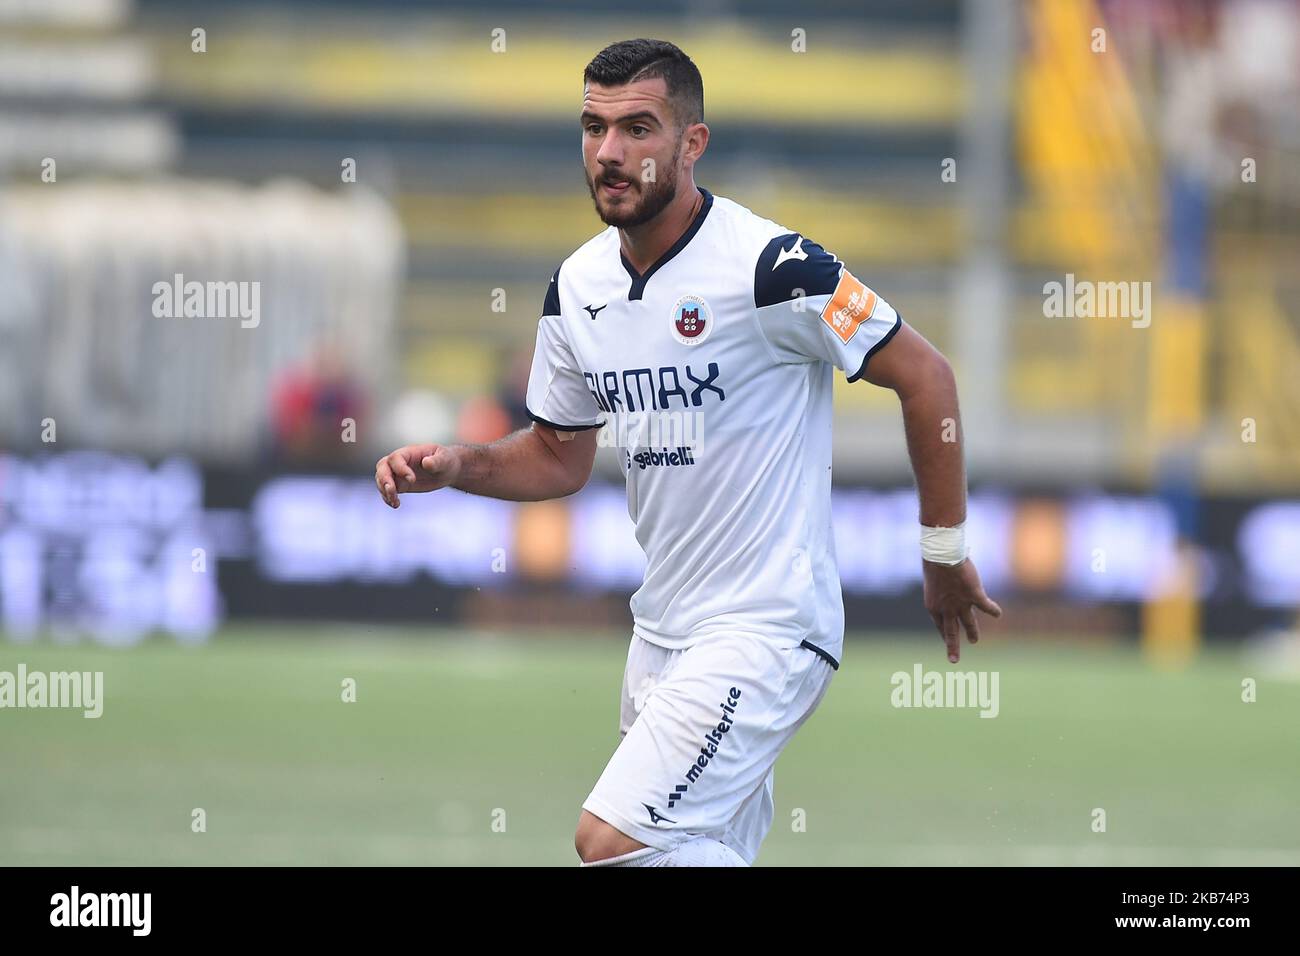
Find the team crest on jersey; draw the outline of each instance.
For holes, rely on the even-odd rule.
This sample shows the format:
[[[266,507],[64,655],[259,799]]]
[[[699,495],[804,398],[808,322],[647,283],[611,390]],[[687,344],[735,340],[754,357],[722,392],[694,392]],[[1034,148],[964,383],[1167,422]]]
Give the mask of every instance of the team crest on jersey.
[[[686,295],[679,299],[673,309],[671,316],[673,337],[681,344],[691,346],[700,344],[708,337],[714,324],[714,319],[707,303],[700,296]]]

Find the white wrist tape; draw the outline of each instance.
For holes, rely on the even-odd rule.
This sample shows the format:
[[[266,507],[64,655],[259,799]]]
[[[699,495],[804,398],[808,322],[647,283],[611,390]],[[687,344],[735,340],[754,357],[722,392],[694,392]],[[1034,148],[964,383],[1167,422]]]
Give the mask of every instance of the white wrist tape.
[[[963,524],[950,528],[922,526],[920,542],[923,560],[933,563],[952,566],[959,564],[967,558],[969,553],[966,542]]]

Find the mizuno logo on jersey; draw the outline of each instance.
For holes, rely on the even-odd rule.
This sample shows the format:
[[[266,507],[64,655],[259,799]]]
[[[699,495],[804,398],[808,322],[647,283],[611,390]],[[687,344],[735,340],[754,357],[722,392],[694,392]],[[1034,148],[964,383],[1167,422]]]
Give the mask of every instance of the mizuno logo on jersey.
[[[705,393],[712,393],[718,402],[725,401],[725,392],[717,383],[720,377],[720,369],[717,363],[711,361],[707,366],[707,374],[702,376],[696,373],[688,363],[683,369],[673,366],[584,373],[590,392],[601,410],[608,412],[662,410],[671,410],[676,400],[680,400],[679,408],[699,407],[703,405]]]
[[[778,251],[778,255],[772,269],[773,272],[786,261],[795,260],[801,261],[808,259],[808,254],[802,249],[803,237],[799,236],[793,246],[788,250],[782,248]]]

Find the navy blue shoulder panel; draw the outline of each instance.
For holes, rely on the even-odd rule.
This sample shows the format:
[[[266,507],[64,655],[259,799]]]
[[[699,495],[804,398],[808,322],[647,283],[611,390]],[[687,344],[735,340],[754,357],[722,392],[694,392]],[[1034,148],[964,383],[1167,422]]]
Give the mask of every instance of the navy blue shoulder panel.
[[[756,264],[754,286],[755,307],[759,308],[808,296],[827,295],[834,293],[843,263],[817,243],[796,233],[789,233],[771,240],[759,256]]]
[[[558,288],[558,278],[561,270],[557,268],[546,293],[543,306],[542,316],[561,316],[561,312]]]

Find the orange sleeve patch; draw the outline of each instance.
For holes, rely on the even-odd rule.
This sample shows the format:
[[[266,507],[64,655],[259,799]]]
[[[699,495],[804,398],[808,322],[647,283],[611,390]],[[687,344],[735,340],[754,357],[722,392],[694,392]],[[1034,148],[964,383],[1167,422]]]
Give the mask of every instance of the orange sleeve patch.
[[[845,344],[849,342],[861,324],[871,318],[877,303],[876,294],[844,269],[833,295],[822,312],[822,319]]]

